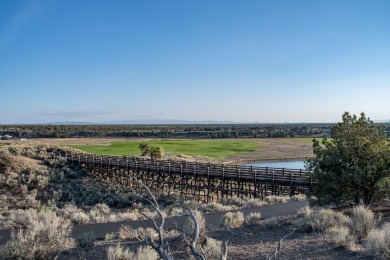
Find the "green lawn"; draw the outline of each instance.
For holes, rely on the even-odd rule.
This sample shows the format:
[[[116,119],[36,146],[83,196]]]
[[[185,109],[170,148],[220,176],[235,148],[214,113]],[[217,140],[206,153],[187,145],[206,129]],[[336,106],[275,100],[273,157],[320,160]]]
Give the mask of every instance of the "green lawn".
[[[146,143],[153,147],[160,146],[167,152],[174,154],[181,154],[193,156],[198,155],[207,156],[220,159],[230,155],[250,153],[260,146],[259,142],[246,140],[219,140],[164,140],[134,141],[119,141],[113,142],[109,145],[98,145],[94,146],[90,145],[79,145],[81,146],[72,145],[71,147],[79,149],[90,153],[102,155],[122,155],[127,156],[136,155],[140,155],[140,151],[138,147],[140,143]]]

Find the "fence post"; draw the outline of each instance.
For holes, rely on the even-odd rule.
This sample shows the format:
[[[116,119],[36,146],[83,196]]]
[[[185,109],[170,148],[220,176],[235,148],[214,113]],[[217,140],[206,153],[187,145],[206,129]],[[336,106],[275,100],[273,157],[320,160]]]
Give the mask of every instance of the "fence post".
[[[181,196],[183,195],[184,185],[184,177],[183,170],[183,166],[184,165],[180,164],[180,168],[181,182]]]
[[[253,178],[254,187],[253,194],[253,198],[257,197],[256,196],[257,183],[255,182],[257,182],[256,177],[256,172],[257,171],[253,172],[253,166],[251,166],[251,176],[253,173],[254,180]]]
[[[225,186],[225,174],[224,165],[222,165],[222,184],[221,197],[222,202],[224,198]]]
[[[198,190],[197,183],[196,167],[196,165],[194,165],[193,168],[193,173],[195,185],[192,185],[193,193],[194,198],[196,195],[196,191]],[[199,201],[199,198],[198,199]]]
[[[210,197],[209,199],[210,195],[210,162],[209,165],[207,167],[207,181],[208,185],[207,190],[207,198],[206,200],[208,204]]]

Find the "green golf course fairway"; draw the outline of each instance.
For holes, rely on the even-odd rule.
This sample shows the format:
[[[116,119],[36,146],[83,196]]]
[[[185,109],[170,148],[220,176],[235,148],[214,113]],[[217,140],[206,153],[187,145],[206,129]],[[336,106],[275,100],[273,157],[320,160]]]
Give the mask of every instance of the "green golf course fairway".
[[[107,145],[71,145],[69,146],[89,153],[101,155],[116,155],[123,156],[140,155],[139,144],[142,143],[146,143],[153,147],[162,147],[165,152],[176,154],[181,154],[193,156],[198,155],[211,157],[221,159],[231,155],[251,153],[260,147],[260,143],[255,141],[241,140],[223,140],[220,139],[216,140],[152,140],[144,141],[140,140],[124,141],[115,141]]]

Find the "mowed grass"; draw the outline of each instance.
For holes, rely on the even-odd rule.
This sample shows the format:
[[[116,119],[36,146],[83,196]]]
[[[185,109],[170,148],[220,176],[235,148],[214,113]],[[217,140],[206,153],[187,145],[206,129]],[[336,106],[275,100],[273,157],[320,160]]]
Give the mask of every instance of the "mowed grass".
[[[101,155],[112,155],[125,156],[140,155],[139,144],[142,143],[146,143],[153,147],[162,147],[166,153],[181,154],[193,156],[199,155],[202,156],[206,156],[221,159],[231,155],[244,154],[253,152],[260,147],[260,143],[255,141],[245,140],[227,140],[215,139],[213,140],[153,140],[143,141],[139,140],[125,141],[117,141],[113,142],[108,145],[71,145],[70,147],[82,150],[89,153]]]

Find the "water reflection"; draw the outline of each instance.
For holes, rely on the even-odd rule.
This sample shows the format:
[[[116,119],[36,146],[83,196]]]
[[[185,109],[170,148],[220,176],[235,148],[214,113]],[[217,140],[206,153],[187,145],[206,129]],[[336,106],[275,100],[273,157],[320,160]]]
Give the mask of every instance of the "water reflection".
[[[299,161],[271,161],[261,162],[257,162],[246,164],[244,165],[247,166],[266,167],[279,168],[298,169],[305,169],[304,162],[306,161],[302,160],[297,160]]]

